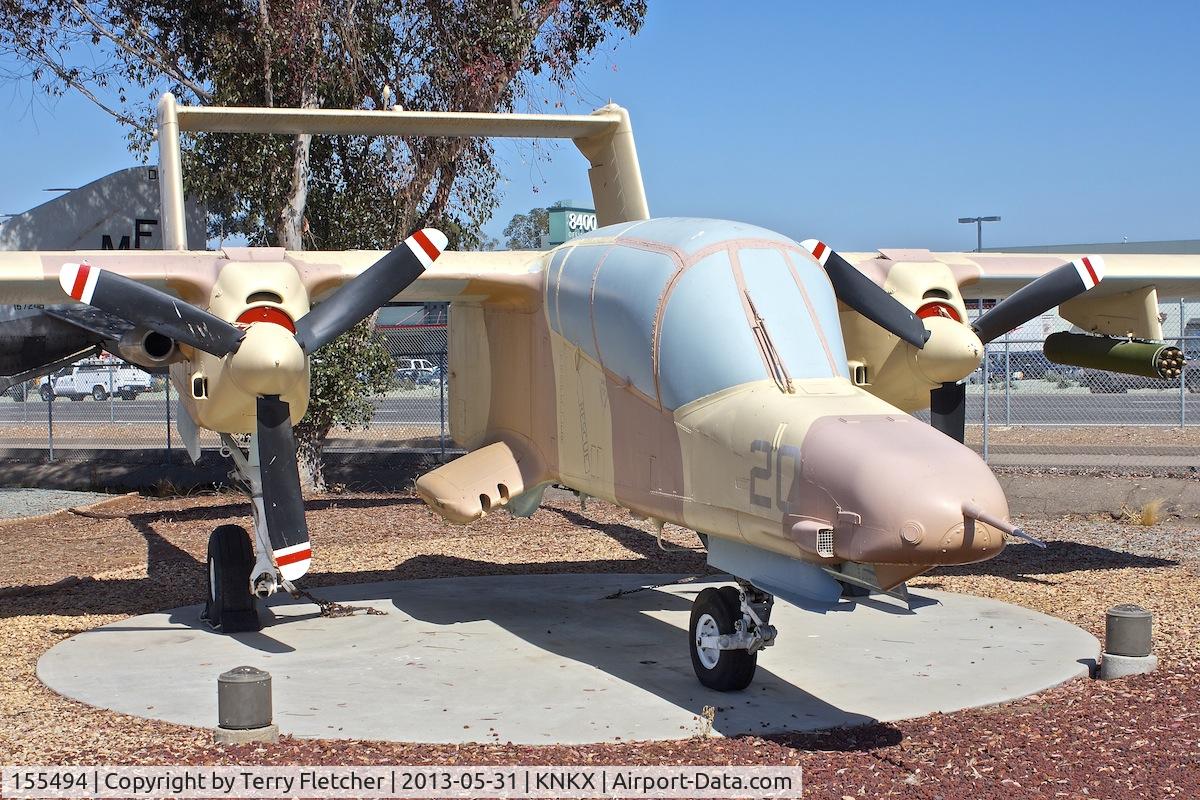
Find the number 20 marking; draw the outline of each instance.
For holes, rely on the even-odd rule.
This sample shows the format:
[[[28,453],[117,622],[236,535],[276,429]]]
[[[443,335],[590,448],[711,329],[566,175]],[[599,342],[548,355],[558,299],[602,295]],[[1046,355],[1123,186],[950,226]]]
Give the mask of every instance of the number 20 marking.
[[[790,499],[797,486],[800,475],[800,449],[792,445],[784,445],[776,450],[770,442],[763,440],[754,440],[750,447],[751,453],[763,453],[762,465],[752,467],[749,488],[750,504],[768,509],[775,505],[782,513],[790,513]],[[756,481],[770,481],[774,473],[774,497],[757,493]],[[790,459],[792,463],[792,479],[785,492],[783,487],[784,459]],[[772,459],[772,451],[776,455]]]

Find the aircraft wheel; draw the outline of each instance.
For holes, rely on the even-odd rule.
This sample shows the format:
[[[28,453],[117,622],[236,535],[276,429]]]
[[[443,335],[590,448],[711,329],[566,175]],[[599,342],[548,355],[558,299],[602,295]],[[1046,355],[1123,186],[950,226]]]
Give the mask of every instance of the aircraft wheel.
[[[255,561],[249,535],[243,527],[235,525],[224,525],[215,529],[210,536],[207,556],[208,596],[202,616],[213,628],[219,628],[224,633],[261,630],[261,624],[258,617],[255,598],[250,591],[250,577]]]
[[[737,589],[726,587],[719,589],[710,587],[702,591],[693,603],[689,628],[691,661],[697,677],[704,686],[719,691],[734,691],[744,689],[751,683],[756,669],[757,655],[744,650],[723,650],[701,646],[702,637],[736,634],[736,623],[741,619],[740,596]]]

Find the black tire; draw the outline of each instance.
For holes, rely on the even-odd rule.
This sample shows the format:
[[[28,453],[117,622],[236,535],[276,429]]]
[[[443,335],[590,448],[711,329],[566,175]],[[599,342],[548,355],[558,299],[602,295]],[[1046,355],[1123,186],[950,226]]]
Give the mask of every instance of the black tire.
[[[752,654],[744,650],[719,650],[714,664],[709,654],[702,655],[698,643],[702,623],[711,628],[714,623],[719,634],[734,634],[736,622],[741,619],[740,596],[737,589],[730,587],[714,588],[710,587],[703,590],[693,603],[689,627],[689,649],[694,670],[697,677],[704,686],[719,691],[736,691],[744,689],[751,683],[756,670],[757,654]]]
[[[207,559],[208,584],[207,601],[201,618],[224,633],[262,630],[257,613],[256,599],[250,592],[250,577],[255,561],[249,535],[243,527],[235,525],[223,525],[214,530],[210,536]]]
[[[42,401],[48,402],[53,399],[54,395],[53,389],[47,384],[43,384],[39,389],[39,395]]]
[[[108,398],[108,394],[104,387],[97,385],[92,388],[91,396],[95,401],[100,402],[105,400]]]

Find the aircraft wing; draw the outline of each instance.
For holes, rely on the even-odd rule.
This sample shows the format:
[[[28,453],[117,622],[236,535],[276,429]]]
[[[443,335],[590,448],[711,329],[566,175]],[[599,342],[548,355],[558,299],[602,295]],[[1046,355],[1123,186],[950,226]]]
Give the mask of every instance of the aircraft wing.
[[[236,264],[245,264],[253,270],[255,263],[284,261],[294,266],[315,303],[374,264],[386,251],[320,251],[289,252],[279,248],[230,248],[217,251],[166,251],[136,250],[120,251],[0,252],[0,305],[58,305],[69,301],[59,285],[59,272],[64,263],[86,263],[102,267],[167,292],[196,305],[207,307],[219,271]],[[443,253],[434,265],[394,300],[417,302],[460,300],[503,300],[522,305],[537,301],[543,253],[535,251],[461,252],[451,251]]]
[[[1129,336],[1156,340],[1164,338],[1157,308],[1159,301],[1173,301],[1179,298],[1200,298],[1200,255],[1130,254],[1081,253],[1077,254],[1011,253],[933,253],[927,250],[884,249],[874,253],[856,253],[845,256],[867,275],[883,285],[892,264],[931,262],[948,266],[964,299],[996,299],[1005,297],[1063,264],[1080,257],[1100,255],[1104,261],[1106,274],[1099,285],[1059,307],[1060,316],[1084,330],[1120,337]]]

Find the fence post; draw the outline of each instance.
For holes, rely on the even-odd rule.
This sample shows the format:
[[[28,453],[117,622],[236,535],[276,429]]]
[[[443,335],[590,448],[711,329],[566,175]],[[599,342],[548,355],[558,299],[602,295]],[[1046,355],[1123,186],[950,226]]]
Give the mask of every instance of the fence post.
[[[1005,426],[1011,426],[1011,370],[1009,334],[1005,334]]]
[[[989,417],[990,413],[989,402],[990,383],[988,347],[985,343],[983,358],[983,394],[982,425],[982,457],[986,463],[989,459]],[[978,311],[977,320],[983,313],[983,301],[981,297],[978,301]]]
[[[53,462],[54,458],[53,429],[53,409],[56,398],[53,390],[52,375],[47,377],[47,384],[50,388],[50,394],[47,403],[48,435],[48,461]]]
[[[439,357],[440,365],[439,398],[440,430],[440,455],[443,461],[445,457],[446,441],[445,395],[445,386],[448,379],[447,360],[447,354],[444,350]]]
[[[166,447],[164,463],[170,464],[171,449],[172,445],[171,432],[171,381],[168,373],[165,383],[166,411]]]
[[[1180,412],[1179,417],[1181,430],[1186,424],[1186,404],[1187,390],[1186,385],[1187,381],[1186,371],[1187,367],[1186,358],[1186,352],[1187,346],[1186,341],[1185,302],[1184,297],[1179,297],[1179,311],[1180,315],[1179,326],[1179,348],[1185,355],[1183,368],[1179,374],[1180,388]]]

